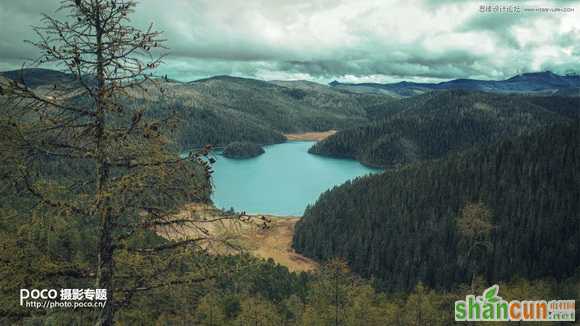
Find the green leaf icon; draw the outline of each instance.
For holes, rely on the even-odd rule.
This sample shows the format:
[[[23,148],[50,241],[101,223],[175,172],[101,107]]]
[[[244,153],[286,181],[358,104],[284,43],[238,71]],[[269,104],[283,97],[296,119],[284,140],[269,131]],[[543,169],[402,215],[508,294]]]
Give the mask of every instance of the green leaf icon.
[[[499,291],[499,286],[497,285],[495,285],[489,288],[484,291],[483,296],[485,299],[485,301],[492,303],[498,302],[500,299],[497,295]]]

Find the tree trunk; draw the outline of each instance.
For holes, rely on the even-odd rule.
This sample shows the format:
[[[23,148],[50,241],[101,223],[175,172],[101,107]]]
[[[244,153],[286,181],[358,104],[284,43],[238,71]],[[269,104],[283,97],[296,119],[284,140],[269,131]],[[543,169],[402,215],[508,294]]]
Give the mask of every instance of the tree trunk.
[[[95,96],[96,111],[95,134],[97,159],[96,182],[96,210],[100,223],[100,232],[98,246],[98,259],[96,284],[97,288],[106,290],[107,296],[104,308],[101,309],[96,325],[101,326],[109,326],[113,324],[113,318],[114,314],[113,305],[113,273],[114,263],[113,258],[112,229],[112,215],[109,195],[107,194],[109,179],[109,167],[106,156],[105,131],[105,114],[106,110],[104,101],[106,88],[104,66],[102,37],[103,29],[101,21],[101,13],[97,4],[95,27],[96,31],[97,47],[96,51],[97,63],[97,88]]]
[[[98,261],[96,287],[100,289],[106,289],[107,293],[107,300],[105,303],[105,307],[100,311],[98,320],[96,325],[103,326],[108,326],[113,324],[113,289],[112,285],[113,269],[113,250],[111,232],[112,234],[112,221],[110,212],[110,208],[106,207],[103,205],[99,214],[101,218],[100,229],[101,227],[98,248]]]

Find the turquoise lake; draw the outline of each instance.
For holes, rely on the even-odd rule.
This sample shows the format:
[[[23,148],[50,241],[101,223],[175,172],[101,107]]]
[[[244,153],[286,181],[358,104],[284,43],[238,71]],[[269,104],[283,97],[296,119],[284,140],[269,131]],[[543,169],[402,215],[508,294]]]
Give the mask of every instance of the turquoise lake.
[[[289,142],[264,147],[265,153],[255,158],[238,160],[226,158],[220,155],[215,155],[216,161],[213,174],[214,192],[212,199],[218,208],[228,209],[232,207],[238,212],[243,211],[250,214],[264,213],[262,214],[301,216],[308,204],[313,204],[322,192],[355,177],[380,172],[380,170],[367,167],[354,160],[328,158],[310,154],[306,151],[315,143],[311,141]]]

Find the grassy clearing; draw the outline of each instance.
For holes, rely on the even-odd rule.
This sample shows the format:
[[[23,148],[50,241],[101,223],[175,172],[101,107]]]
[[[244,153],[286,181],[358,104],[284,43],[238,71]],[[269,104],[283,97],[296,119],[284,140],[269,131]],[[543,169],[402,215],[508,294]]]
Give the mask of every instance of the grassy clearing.
[[[267,215],[247,215],[241,220],[219,220],[225,214],[211,205],[203,204],[190,204],[183,211],[174,217],[175,219],[194,218],[200,222],[189,223],[181,227],[167,227],[159,228],[157,232],[166,238],[174,240],[195,239],[201,236],[209,238],[203,245],[213,253],[225,255],[246,252],[253,254],[257,257],[266,259],[270,258],[292,271],[309,271],[317,268],[318,264],[314,261],[295,252],[291,247],[295,224],[300,218],[291,216],[286,217]]]

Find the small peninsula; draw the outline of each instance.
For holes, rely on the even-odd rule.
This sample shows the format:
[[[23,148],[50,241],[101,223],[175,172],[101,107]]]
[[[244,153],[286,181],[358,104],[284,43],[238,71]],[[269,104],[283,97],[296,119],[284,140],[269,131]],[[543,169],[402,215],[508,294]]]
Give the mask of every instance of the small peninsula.
[[[223,155],[228,158],[237,159],[244,159],[256,157],[264,153],[264,149],[259,145],[254,143],[242,141],[237,141],[229,144],[224,148]]]

